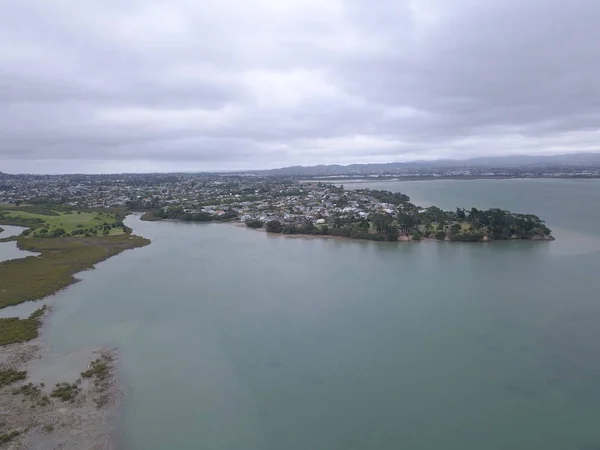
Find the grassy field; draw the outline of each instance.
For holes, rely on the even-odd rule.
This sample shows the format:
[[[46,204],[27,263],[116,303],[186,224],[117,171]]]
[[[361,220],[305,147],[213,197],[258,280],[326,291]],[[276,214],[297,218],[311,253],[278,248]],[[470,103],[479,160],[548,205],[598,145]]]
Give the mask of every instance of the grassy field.
[[[44,207],[20,206],[5,207],[0,207],[0,223],[26,226],[34,228],[33,235],[40,236],[56,234],[63,230],[66,235],[89,235],[93,236],[104,235],[120,235],[125,233],[118,216],[114,213],[102,212],[95,212],[54,210]]]
[[[70,285],[76,281],[72,274],[91,268],[97,263],[128,249],[144,246],[150,243],[149,239],[124,234],[113,236],[47,238],[27,237],[20,237],[17,242],[18,248],[39,253],[41,255],[0,262],[0,308],[21,303],[25,301],[40,299]]]

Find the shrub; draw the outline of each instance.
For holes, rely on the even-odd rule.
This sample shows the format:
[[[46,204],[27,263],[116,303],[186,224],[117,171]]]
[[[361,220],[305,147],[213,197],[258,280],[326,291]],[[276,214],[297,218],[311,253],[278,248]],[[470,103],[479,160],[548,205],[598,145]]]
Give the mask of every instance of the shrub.
[[[55,389],[51,392],[51,397],[59,398],[63,401],[73,401],[76,395],[80,392],[80,388],[78,387],[77,383],[68,383],[65,382],[61,383],[57,383]]]
[[[266,223],[266,231],[272,233],[280,233],[283,231],[283,227],[281,223],[277,220],[273,220]]]
[[[473,232],[475,233],[463,233],[453,234],[449,237],[452,241],[473,242],[478,242],[482,240],[484,236],[483,233]]]
[[[106,378],[109,374],[109,367],[105,361],[99,358],[98,360],[92,361],[89,368],[85,371],[81,373],[82,378],[89,378],[96,377],[102,380]]]
[[[18,431],[13,431],[9,433],[4,433],[0,434],[0,445],[7,443],[16,437],[19,436],[20,432]]]
[[[24,380],[26,377],[26,371],[18,371],[11,369],[0,372],[0,387],[2,387],[13,383],[17,381]]]
[[[245,223],[247,227],[252,228],[258,229],[263,227],[264,226],[264,222],[256,219],[250,219],[252,220],[247,220]]]

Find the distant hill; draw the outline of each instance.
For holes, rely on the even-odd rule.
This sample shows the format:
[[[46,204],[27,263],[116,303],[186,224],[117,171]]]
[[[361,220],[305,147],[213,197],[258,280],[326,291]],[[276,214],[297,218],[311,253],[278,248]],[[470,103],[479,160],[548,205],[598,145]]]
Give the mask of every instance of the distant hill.
[[[278,176],[325,176],[348,175],[362,175],[378,173],[393,173],[412,172],[420,170],[463,168],[523,168],[544,168],[571,166],[600,166],[600,153],[576,153],[569,154],[546,156],[531,156],[527,155],[488,157],[480,157],[463,160],[449,159],[443,159],[431,161],[420,161],[364,164],[299,166],[293,166],[269,170],[253,171],[258,174]]]

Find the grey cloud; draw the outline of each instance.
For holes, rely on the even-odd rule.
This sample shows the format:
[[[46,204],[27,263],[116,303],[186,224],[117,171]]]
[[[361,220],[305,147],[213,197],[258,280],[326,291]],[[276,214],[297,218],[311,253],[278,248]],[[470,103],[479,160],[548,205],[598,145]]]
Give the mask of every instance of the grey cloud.
[[[130,0],[121,1],[23,0],[2,5],[0,24],[0,166],[26,172],[37,161],[67,161],[66,171],[95,170],[87,161],[103,161],[127,167],[155,167],[191,169],[270,167],[283,165],[403,160],[409,158],[464,157],[492,154],[596,150],[600,115],[600,46],[600,3],[594,0],[561,1],[383,0],[379,2],[296,0],[226,0],[219,2],[180,0],[169,2]]]

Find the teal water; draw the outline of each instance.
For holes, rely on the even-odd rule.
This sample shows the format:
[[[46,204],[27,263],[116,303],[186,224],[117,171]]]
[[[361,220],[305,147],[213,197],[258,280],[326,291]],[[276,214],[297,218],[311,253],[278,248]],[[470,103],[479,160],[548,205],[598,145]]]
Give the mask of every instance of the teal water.
[[[147,223],[130,216],[126,223],[154,242],[150,246],[123,253],[82,274],[82,281],[48,300],[56,305],[44,333],[53,353],[62,354],[97,345],[117,346],[122,353],[121,370],[126,395],[122,419],[122,449],[294,450],[377,449],[438,450],[503,450],[507,449],[552,450],[600,448],[600,276],[600,183],[556,180],[387,182],[379,188],[405,192],[422,205],[496,207],[540,214],[554,231],[558,241],[475,244],[425,242],[397,244],[318,239],[291,239],[220,224]]]

